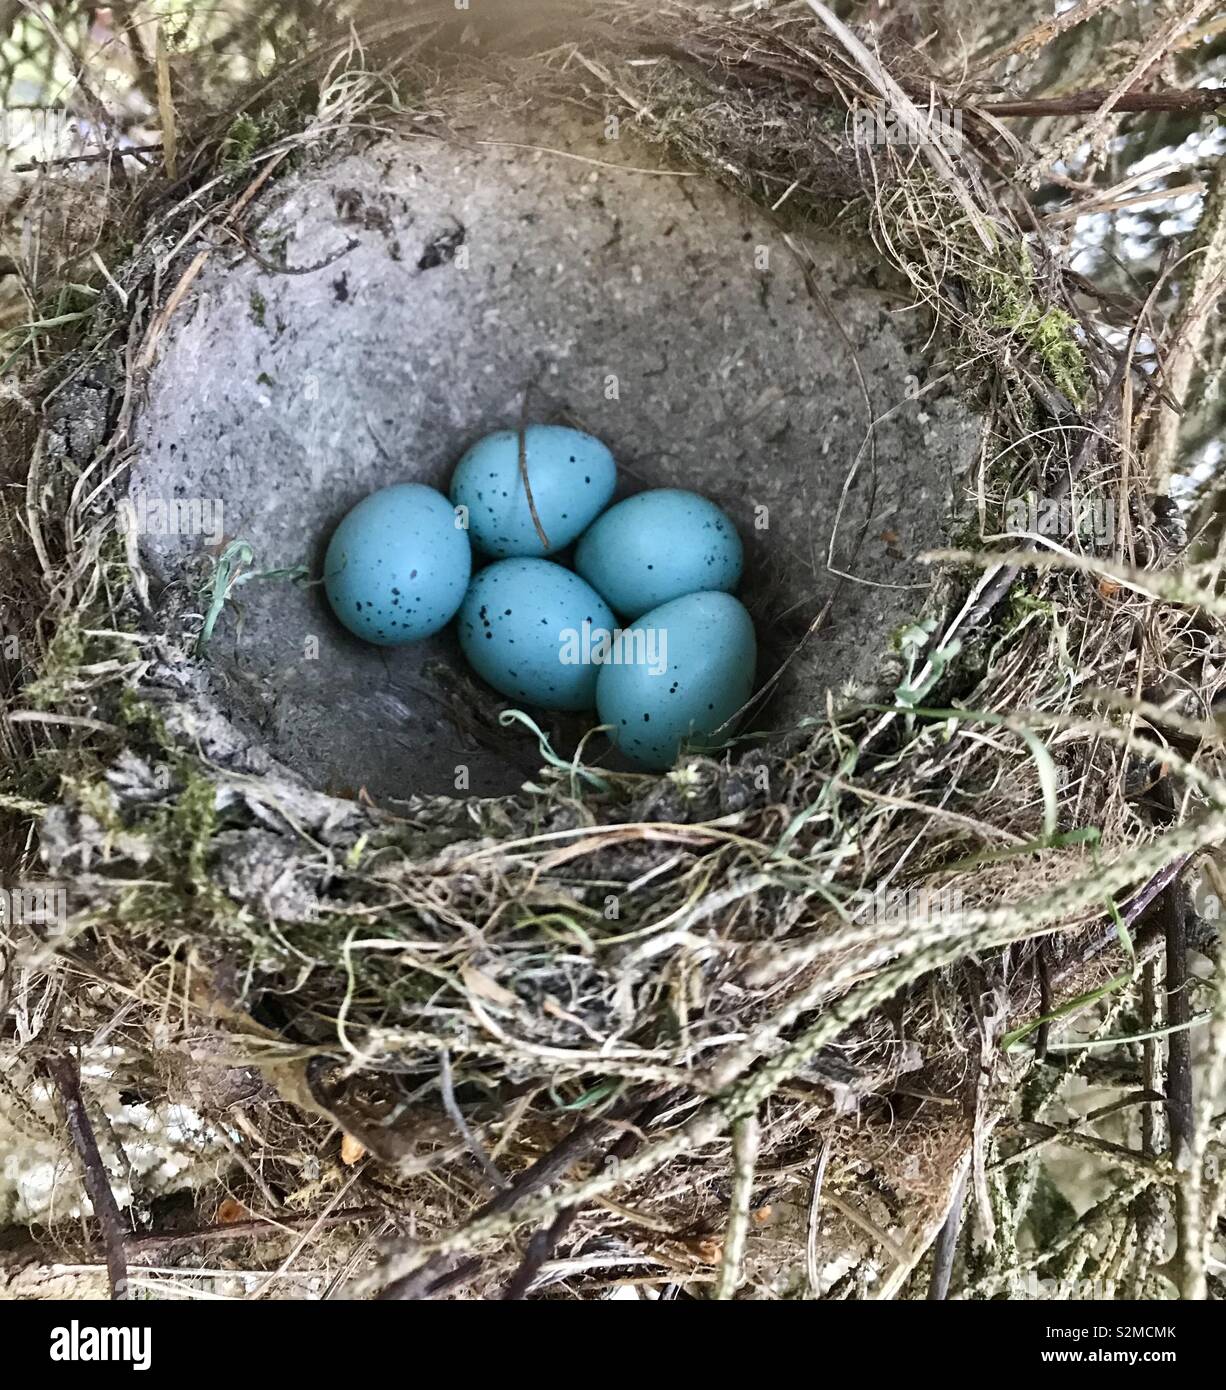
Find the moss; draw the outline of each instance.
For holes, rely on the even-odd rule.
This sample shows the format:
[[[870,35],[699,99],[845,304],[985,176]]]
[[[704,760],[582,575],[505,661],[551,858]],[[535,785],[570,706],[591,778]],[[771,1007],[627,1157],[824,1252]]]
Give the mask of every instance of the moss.
[[[247,168],[264,143],[263,127],[260,121],[246,113],[240,113],[233,121],[222,144],[220,162],[223,168],[235,170]]]
[[[176,850],[176,861],[182,865],[182,879],[198,891],[215,892],[206,875],[207,852],[217,823],[215,784],[205,776],[191,772],[170,813],[169,831]]]
[[[125,685],[120,692],[117,706],[119,719],[128,727],[134,729],[143,725],[149,727],[157,741],[167,748],[172,747],[161,718],[148,702],[142,699],[132,687]]]
[[[267,303],[263,295],[257,291],[252,291],[250,298],[250,306],[252,322],[258,327],[263,328],[266,322]]]
[[[66,786],[70,787],[76,804],[110,834],[121,834],[125,828],[109,786],[103,780],[74,783],[71,779],[66,779]]]
[[[975,277],[972,287],[986,321],[991,327],[1017,334],[1036,356],[1054,385],[1074,404],[1083,403],[1089,386],[1089,375],[1083,351],[1077,341],[1075,321],[1065,310],[1041,303],[1034,291],[1034,270],[1024,246],[1017,269],[983,268]]]
[[[70,700],[71,684],[78,669],[84,663],[86,643],[78,623],[70,618],[65,618],[59,624],[50,642],[40,676],[25,687],[24,700],[29,707],[40,710],[49,710],[66,705]]]
[[[1008,592],[1009,608],[1007,616],[1002,625],[1002,635],[1008,635],[1025,622],[1036,612],[1053,621],[1057,615],[1053,602],[1037,597],[1026,585],[1015,583]]]
[[[222,142],[219,154],[219,162],[223,170],[230,172],[241,172],[247,170],[257,156],[284,135],[302,129],[304,110],[302,106],[281,100],[271,102],[257,113],[243,112],[236,116]],[[288,162],[291,167],[295,161],[292,157]]]

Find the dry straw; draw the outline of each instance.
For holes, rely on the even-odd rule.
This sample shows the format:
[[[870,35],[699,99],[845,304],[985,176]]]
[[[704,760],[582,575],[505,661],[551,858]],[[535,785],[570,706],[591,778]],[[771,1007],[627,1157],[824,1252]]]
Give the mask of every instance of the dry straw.
[[[1016,193],[1038,155],[1005,127],[1009,106],[973,73],[950,77],[914,51],[885,52],[816,3],[714,10],[590,0],[524,6],[509,28],[446,3],[352,14],[237,98],[186,34],[170,63],[164,34],[150,48],[150,96],[163,121],[161,152],[109,163],[105,180],[47,168],[27,200],[60,283],[96,287],[49,307],[47,278],[20,331],[22,389],[4,402],[14,482],[4,493],[7,627],[21,642],[6,688],[6,842],[12,881],[48,873],[71,886],[72,918],[60,933],[4,928],[10,1090],[64,1073],[65,1056],[117,1044],[133,1087],[190,1101],[227,1133],[246,1201],[288,1267],[311,1252],[341,1290],[412,1298],[459,1289],[518,1298],[534,1287],[588,1297],[616,1287],[874,1296],[945,1285],[957,1249],[963,1293],[1018,1292],[1029,1274],[1075,1282],[1093,1248],[1099,1274],[1127,1293],[1150,1295],[1175,1190],[1184,1293],[1202,1291],[1221,1122],[1206,1108],[1187,1134],[1194,1160],[1175,1167],[1154,1148],[1127,1156],[1128,1183],[1039,1251],[1017,1253],[1040,1171],[1016,1139],[1051,1140],[1050,1103],[1098,1053],[1055,1048],[1065,1029],[1154,1031],[1152,963],[1179,930],[1180,875],[1226,836],[1226,801],[1213,708],[1224,664],[1218,570],[1192,571],[1147,502],[1145,428],[1161,408],[1161,376],[1137,364],[1138,341],[1160,337],[1152,303],[1133,304],[1134,331],[1110,332],[1074,293],[1063,250]],[[456,102],[521,102],[527,90],[620,116],[665,164],[718,180],[769,210],[801,255],[806,232],[834,227],[873,246],[931,324],[931,354],[987,418],[962,553],[941,558],[923,619],[884,660],[879,707],[815,706],[807,729],[752,754],[770,772],[765,793],[731,759],[694,759],[665,778],[620,777],[549,758],[534,792],[495,802],[433,801],[383,809],[219,765],[217,720],[192,681],[195,657],[156,625],[138,555],[112,527],[145,374],[208,258],[246,240],[258,198],[286,168],[378,130],[443,128]],[[1004,535],[1007,503],[1029,492],[1110,502],[1120,526],[1106,554],[1065,533],[1052,546]],[[870,145],[853,139],[857,114],[885,105],[912,121],[956,109],[962,138]],[[964,1188],[974,1216],[974,1250],[957,1242],[957,1205],[932,1271],[921,1266]],[[934,911],[901,919],[878,910],[887,889],[927,892]],[[1130,82],[1088,110],[1095,132],[1129,108]],[[302,39],[290,6],[265,31]],[[84,245],[48,214],[72,204]],[[137,1266],[156,1230],[126,1244]],[[1013,52],[1050,42],[1051,32],[1018,38]],[[203,1249],[233,1251],[220,1224]]]

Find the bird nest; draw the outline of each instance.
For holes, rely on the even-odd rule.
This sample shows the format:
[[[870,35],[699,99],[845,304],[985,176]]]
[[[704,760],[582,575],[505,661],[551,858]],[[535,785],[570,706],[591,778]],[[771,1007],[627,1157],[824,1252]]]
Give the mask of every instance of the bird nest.
[[[938,89],[915,53],[873,53],[831,17],[804,6],[731,17],[684,7],[593,1],[531,10],[513,29],[449,6],[410,4],[395,19],[356,17],[259,87],[179,122],[172,168],[88,185],[49,171],[38,197],[82,201],[108,220],[97,289],[79,312],[72,287],[44,330],[4,427],[22,442],[21,493],[9,488],[8,741],[14,757],[2,795],[13,883],[64,889],[63,913],[6,926],[4,987],[27,1082],[73,1086],[62,1060],[104,1047],[126,1093],[190,1105],[222,1139],[225,1173],[194,1198],[212,1243],[256,1239],[264,1212],[304,1228],[340,1287],[383,1296],[601,1294],[614,1286],[837,1297],[905,1293],[968,1191],[989,1250],[967,1285],[989,1292],[1017,1276],[1016,1239],[1028,1202],[994,1148],[994,1130],[1021,1106],[1031,1123],[1088,1053],[1047,1051],[1054,1030],[1087,1015],[1105,1029],[1161,938],[1151,919],[1175,878],[1226,830],[1207,721],[1223,667],[1222,602],[1173,565],[1172,524],[1140,488],[1130,442],[1159,399],[1157,380],[1133,369],[1139,327],[1107,338],[1046,235],[1015,220],[1008,173],[1024,158],[980,91]],[[149,377],[210,256],[253,245],[246,219],[285,175],[398,126],[442,130],[475,95],[513,110],[546,98],[601,123],[615,115],[641,147],[756,204],[794,246],[833,229],[871,256],[925,325],[931,371],[909,394],[955,397],[984,417],[978,455],[957,497],[958,544],[934,556],[910,622],[878,636],[873,673],[853,694],[814,685],[804,719],[658,777],[613,773],[540,738],[537,775],[515,795],[388,798],[325,791],[298,778],[219,708],[199,638],[235,594],[242,563],[226,548],[168,596],[152,588],[136,535],[117,525]],[[103,1175],[93,1172],[93,1239],[118,1259]],[[1145,1290],[1158,1241],[1134,1246],[1122,1283]],[[1105,1220],[1169,1180],[1153,1174],[1112,1198]],[[131,1275],[140,1263],[144,1234],[118,1240]]]

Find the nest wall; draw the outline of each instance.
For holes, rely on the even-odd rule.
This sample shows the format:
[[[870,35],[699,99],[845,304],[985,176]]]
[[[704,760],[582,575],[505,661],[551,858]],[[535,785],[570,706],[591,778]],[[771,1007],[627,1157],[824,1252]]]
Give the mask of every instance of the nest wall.
[[[355,1264],[354,1290],[391,1297],[496,1289],[540,1275],[526,1232],[547,1229],[553,1282],[580,1297],[618,1269],[693,1287],[876,1295],[904,1290],[969,1176],[982,1219],[1006,1228],[1028,1195],[984,1164],[992,1128],[1028,1084],[1032,1111],[1088,1054],[1034,1070],[1041,1019],[1085,1006],[1161,943],[1151,913],[1174,874],[1226,832],[1208,721],[1223,667],[1221,602],[1174,571],[1179,539],[1146,494],[1133,446],[1159,388],[1132,365],[1140,328],[1113,344],[1072,293],[1061,246],[1014,218],[1006,170],[1018,153],[968,92],[940,94],[965,113],[958,143],[870,144],[856,138],[857,114],[883,103],[928,106],[935,88],[913,53],[884,64],[805,12],[782,19],[608,3],[538,10],[513,30],[426,4],[344,30],[225,113],[181,134],[177,179],[117,180],[106,203],[132,244],[109,248],[106,285],[75,335],[56,339],[7,413],[22,489],[5,503],[13,566],[5,808],[13,876],[67,884],[68,921],[6,936],[6,1002],[24,1009],[23,1066],[104,1035],[121,1044],[134,1077],[258,1135],[260,1183],[300,1194],[309,1153],[319,1190],[340,1206],[356,1172],[378,1213],[413,1213],[413,1241],[389,1230]],[[204,687],[187,622],[158,622],[134,540],[113,526],[146,374],[208,255],[242,233],[257,197],[288,167],[395,122],[446,126],[461,99],[520,104],[529,88],[601,121],[615,113],[641,140],[767,208],[790,239],[833,228],[871,248],[931,327],[930,391],[957,391],[987,418],[958,552],[936,559],[921,612],[883,651],[876,699],[816,706],[806,728],[742,754],[691,759],[661,778],[610,774],[541,749],[542,772],[528,791],[499,799],[432,798],[388,807],[311,790],[237,736]],[[1054,546],[1009,534],[1010,506],[1031,499],[1109,503],[1120,523],[1108,540],[1073,529]],[[227,589],[218,566],[183,614]],[[987,1288],[1005,1261],[998,1245],[978,1273]],[[1106,1219],[1149,1193],[1117,1192]],[[1144,1289],[1154,1253],[1128,1276]]]

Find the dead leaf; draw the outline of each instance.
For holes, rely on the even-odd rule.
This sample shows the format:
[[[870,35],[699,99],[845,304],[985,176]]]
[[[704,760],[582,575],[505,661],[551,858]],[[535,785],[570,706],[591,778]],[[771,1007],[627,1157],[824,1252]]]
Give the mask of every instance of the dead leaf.
[[[685,1238],[681,1243],[685,1249],[691,1253],[700,1262],[711,1265],[718,1263],[722,1259],[723,1241],[720,1236],[702,1236]]]
[[[589,836],[542,856],[537,872],[547,872],[577,858],[606,851],[609,846],[624,842],[702,844],[715,839],[720,832],[680,827],[661,828],[653,825],[637,823],[612,829],[607,833]]]
[[[251,1212],[244,1204],[233,1198],[227,1197],[219,1204],[216,1215],[218,1225],[228,1225],[237,1224],[251,1219]]]
[[[543,1011],[553,1017],[582,1029],[584,1025],[576,1015],[565,1010],[553,996],[546,995],[541,1003]]]
[[[460,974],[466,989],[472,994],[505,1008],[514,1007],[518,1001],[515,995],[476,967],[467,964],[461,967]]]

